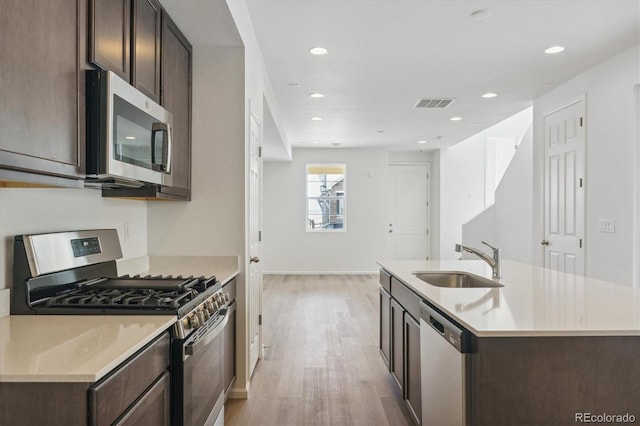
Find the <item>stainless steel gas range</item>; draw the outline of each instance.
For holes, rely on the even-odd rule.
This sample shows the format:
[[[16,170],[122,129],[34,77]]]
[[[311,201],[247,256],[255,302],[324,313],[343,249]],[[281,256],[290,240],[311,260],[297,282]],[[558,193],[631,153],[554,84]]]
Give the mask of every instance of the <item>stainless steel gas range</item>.
[[[60,315],[97,315],[176,314],[177,320],[171,331],[171,419],[173,425],[201,425],[220,424],[226,383],[224,335],[235,312],[234,292],[223,291],[222,285],[215,277],[171,276],[118,276],[116,260],[122,257],[117,231],[113,229],[92,230],[16,236],[14,242],[14,276],[11,297],[11,314]]]

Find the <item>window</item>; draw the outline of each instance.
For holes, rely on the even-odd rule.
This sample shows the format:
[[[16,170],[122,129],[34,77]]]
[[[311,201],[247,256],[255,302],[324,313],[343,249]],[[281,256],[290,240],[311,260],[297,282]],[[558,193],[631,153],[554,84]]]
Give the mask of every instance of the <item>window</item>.
[[[323,231],[346,231],[346,164],[311,164],[306,166],[306,228],[308,232]]]

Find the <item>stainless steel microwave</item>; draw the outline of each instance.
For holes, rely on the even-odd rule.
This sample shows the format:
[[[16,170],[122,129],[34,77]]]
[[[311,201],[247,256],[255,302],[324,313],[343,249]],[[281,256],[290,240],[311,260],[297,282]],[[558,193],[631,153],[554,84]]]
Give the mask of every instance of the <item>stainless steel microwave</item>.
[[[172,114],[111,71],[99,70],[88,70],[86,77],[87,124],[86,161],[86,186],[115,187],[139,187],[146,183],[171,186],[172,180],[171,175],[172,137],[171,132]]]

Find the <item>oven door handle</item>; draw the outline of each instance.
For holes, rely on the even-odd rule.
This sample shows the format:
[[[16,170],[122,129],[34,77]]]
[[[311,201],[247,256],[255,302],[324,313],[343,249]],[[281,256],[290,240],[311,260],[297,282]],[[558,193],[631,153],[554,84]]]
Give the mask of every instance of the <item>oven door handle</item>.
[[[227,324],[229,320],[231,313],[231,309],[228,308],[230,307],[226,307],[221,310],[224,311],[224,318],[211,330],[200,339],[192,343],[185,344],[183,359],[185,359],[189,356],[193,355],[197,352],[199,347],[205,346],[218,336],[223,330]]]

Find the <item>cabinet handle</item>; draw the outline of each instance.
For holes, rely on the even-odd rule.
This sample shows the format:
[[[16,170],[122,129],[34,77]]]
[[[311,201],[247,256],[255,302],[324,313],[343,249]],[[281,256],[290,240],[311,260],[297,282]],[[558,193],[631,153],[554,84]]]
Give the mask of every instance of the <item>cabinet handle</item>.
[[[260,260],[261,259],[257,256],[254,256],[250,258],[250,263],[258,263]]]
[[[545,239],[546,240],[542,240],[541,243],[541,245],[546,246],[550,245],[549,244],[549,241]]]

